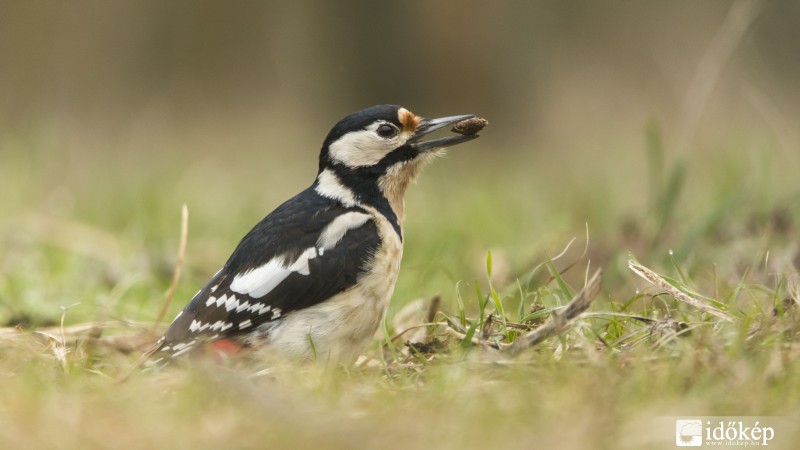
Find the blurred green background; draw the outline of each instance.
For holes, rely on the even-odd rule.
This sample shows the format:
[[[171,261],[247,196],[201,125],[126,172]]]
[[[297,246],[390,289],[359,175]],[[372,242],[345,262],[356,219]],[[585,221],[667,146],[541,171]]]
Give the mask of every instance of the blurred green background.
[[[0,310],[3,324],[53,322],[62,314],[58,307],[81,303],[69,316],[72,320],[118,317],[151,320],[161,303],[175,259],[182,203],[190,207],[188,261],[173,309],[174,313],[222,263],[244,233],[275,206],[314,181],[320,144],[331,126],[344,115],[372,104],[397,103],[427,117],[474,113],[491,121],[480,140],[452,150],[448,158],[429,168],[407,197],[406,254],[394,306],[438,292],[451,302],[457,280],[485,280],[485,252],[493,250],[496,277],[508,282],[548,254],[557,254],[573,236],[582,241],[588,224],[592,264],[622,273],[626,251],[677,251],[680,261],[704,259],[695,236],[747,228],[750,223],[798,220],[800,149],[800,4],[791,1],[557,2],[414,2],[286,2],[144,1],[0,2]],[[666,221],[659,218],[657,205],[671,176],[684,179]],[[758,261],[774,242],[769,240],[751,255]]]
[[[658,430],[656,417],[743,414],[772,427],[777,415],[796,425],[800,390],[797,340],[800,254],[800,2],[794,1],[298,1],[0,1],[0,381],[0,448],[343,448],[674,448],[674,429]],[[588,262],[604,269],[603,290],[592,305],[594,317],[577,320],[572,331],[506,363],[479,349],[431,354],[429,363],[390,355],[374,344],[363,367],[331,372],[320,365],[284,365],[271,360],[213,362],[201,359],[162,371],[133,371],[137,335],[147,346],[156,338],[117,322],[109,329],[81,327],[115,318],[152,325],[163,303],[176,261],[183,203],[189,208],[187,260],[167,320],[219,269],[239,240],[263,216],[314,180],[320,145],[332,125],[351,112],[378,103],[398,103],[425,117],[475,113],[490,120],[480,139],[455,148],[429,168],[408,194],[404,261],[387,321],[391,335],[421,321],[406,304],[441,293],[441,311],[455,315],[458,288],[470,318],[478,316],[474,281],[487,293],[487,251],[492,253],[492,286],[512,321],[533,309],[554,308],[570,291],[532,268],[576,241],[556,265],[575,292],[583,285]],[[629,254],[702,301],[723,307],[738,319],[726,325],[685,306],[635,276],[626,265]],[[772,447],[797,442],[797,430],[784,427]]]

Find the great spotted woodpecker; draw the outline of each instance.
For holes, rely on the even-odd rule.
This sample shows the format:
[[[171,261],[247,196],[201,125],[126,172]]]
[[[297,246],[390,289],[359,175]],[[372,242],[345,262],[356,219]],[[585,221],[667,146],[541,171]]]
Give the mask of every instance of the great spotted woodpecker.
[[[351,364],[364,351],[383,319],[397,279],[403,250],[404,193],[426,163],[444,153],[444,148],[476,138],[474,132],[423,141],[423,137],[435,130],[476,117],[470,114],[426,120],[395,104],[371,107],[347,116],[333,127],[322,146],[317,177],[311,186],[281,205],[261,221],[243,238],[226,263],[175,318],[152,356],[163,361],[191,352],[203,343],[230,339],[244,346],[267,345],[285,354]]]

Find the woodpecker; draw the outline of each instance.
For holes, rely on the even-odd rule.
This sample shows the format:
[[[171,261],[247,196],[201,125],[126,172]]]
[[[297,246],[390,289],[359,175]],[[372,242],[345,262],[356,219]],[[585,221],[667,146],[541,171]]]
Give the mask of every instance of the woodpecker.
[[[319,170],[312,185],[278,207],[246,234],[225,264],[191,300],[170,325],[153,354],[156,363],[189,353],[206,343],[221,341],[243,346],[268,346],[283,354],[350,364],[365,350],[384,317],[398,276],[403,250],[404,195],[410,182],[414,181],[425,164],[445,153],[445,148],[477,138],[477,134],[452,135],[431,140],[422,140],[428,133],[476,117],[468,114],[427,120],[398,105],[377,105],[349,115],[335,125],[325,139],[319,157]]]

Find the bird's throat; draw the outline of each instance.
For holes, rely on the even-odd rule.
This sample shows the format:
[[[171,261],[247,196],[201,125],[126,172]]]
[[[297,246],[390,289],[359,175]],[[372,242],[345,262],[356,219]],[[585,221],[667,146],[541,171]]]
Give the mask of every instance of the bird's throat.
[[[402,227],[404,220],[404,197],[409,184],[415,182],[426,162],[428,158],[420,158],[407,162],[390,167],[384,175],[379,178],[378,182],[378,186],[381,192],[386,199],[397,218],[398,223]]]

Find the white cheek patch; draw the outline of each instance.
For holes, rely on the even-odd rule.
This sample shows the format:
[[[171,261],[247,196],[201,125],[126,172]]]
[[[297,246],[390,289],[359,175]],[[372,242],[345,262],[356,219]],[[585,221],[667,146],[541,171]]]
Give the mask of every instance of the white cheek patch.
[[[368,129],[348,133],[330,145],[329,150],[332,159],[349,167],[360,167],[373,165],[380,161],[391,149],[387,144],[388,141],[381,139],[376,135],[374,130]]]
[[[343,136],[329,146],[329,154],[333,160],[352,168],[375,165],[388,154],[405,143],[412,134],[403,131],[397,136],[391,139],[380,138],[376,133],[377,128],[385,123],[376,122],[365,129],[348,133]]]

